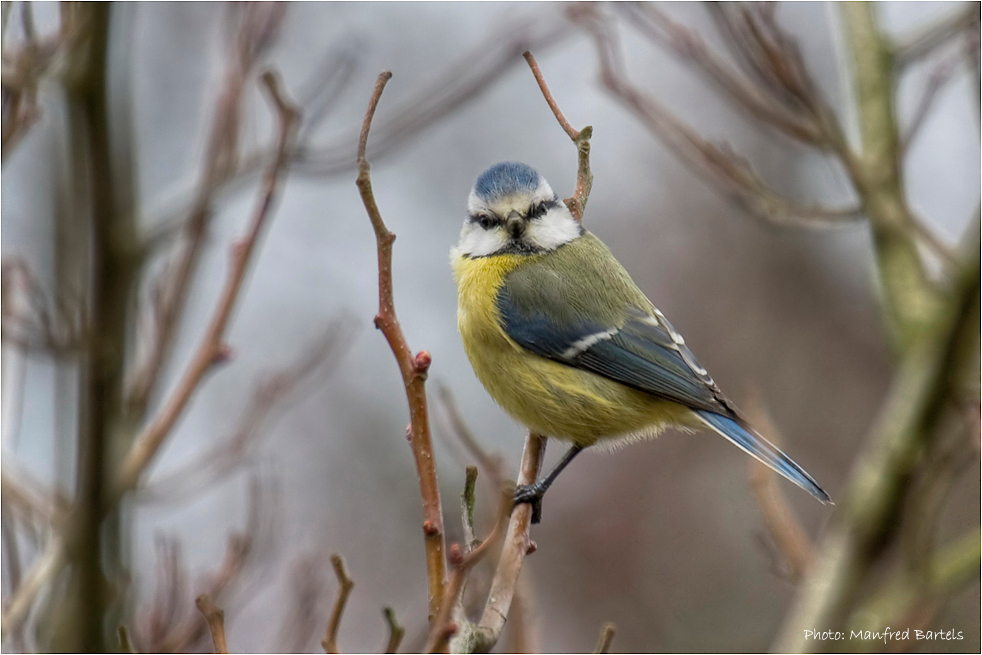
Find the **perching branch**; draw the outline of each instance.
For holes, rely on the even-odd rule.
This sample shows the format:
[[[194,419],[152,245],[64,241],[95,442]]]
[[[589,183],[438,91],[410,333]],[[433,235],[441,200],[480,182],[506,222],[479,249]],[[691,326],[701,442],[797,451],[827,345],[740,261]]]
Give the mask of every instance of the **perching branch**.
[[[224,342],[224,335],[244,283],[249,264],[280,191],[288,165],[288,154],[292,148],[300,119],[299,112],[286,95],[278,76],[268,71],[262,77],[264,87],[276,108],[280,123],[280,131],[276,156],[264,175],[262,196],[254,209],[246,235],[232,247],[229,273],[207,330],[190,365],[174,392],[163,404],[157,415],[137,438],[124,461],[117,482],[117,493],[122,493],[135,488],[141,476],[180,417],[194,392],[209,371],[227,356],[228,350]]]
[[[429,614],[431,622],[443,603],[447,577],[442,509],[430,431],[426,394],[424,385],[431,362],[431,355],[424,350],[413,356],[398,320],[394,306],[392,272],[392,245],[396,236],[387,229],[374,196],[369,163],[366,154],[369,133],[379,100],[391,73],[386,71],[379,75],[365,115],[357,150],[357,186],[375,233],[378,253],[379,311],[375,318],[375,326],[382,331],[399,365],[409,406],[410,416],[409,437],[419,480],[424,516],[423,529],[427,563]]]
[[[212,638],[215,653],[224,654],[228,653],[225,631],[224,620],[224,611],[213,603],[207,594],[200,594],[195,601],[196,606],[207,622]]]
[[[468,652],[488,652],[498,640],[507,619],[525,557],[530,551],[531,540],[529,534],[531,522],[532,507],[528,504],[519,504],[512,509],[496,571],[489,590],[488,599],[474,635],[473,648]],[[526,438],[517,485],[533,484],[538,477],[545,452],[546,438],[530,432]]]
[[[322,644],[325,653],[340,653],[337,644],[337,636],[348,598],[354,586],[354,583],[347,571],[343,558],[337,553],[331,555],[331,563],[339,585],[337,594]]]
[[[592,126],[586,126],[579,131],[572,127],[561,111],[551,93],[531,52],[526,50],[523,54],[547,103],[561,126],[577,148],[578,156],[578,169],[576,182],[573,195],[564,201],[572,214],[577,221],[582,221],[583,213],[592,188],[593,176],[590,167],[589,157],[590,151],[590,139],[592,135]]]

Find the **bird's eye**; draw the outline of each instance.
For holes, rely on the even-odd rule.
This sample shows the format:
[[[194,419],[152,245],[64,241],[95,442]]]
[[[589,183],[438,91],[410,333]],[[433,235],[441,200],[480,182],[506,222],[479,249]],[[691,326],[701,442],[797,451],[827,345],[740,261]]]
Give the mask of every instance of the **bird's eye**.
[[[479,223],[482,229],[487,230],[493,225],[493,221],[490,216],[485,215],[481,215],[478,220]]]
[[[545,204],[540,202],[533,205],[529,212],[528,217],[531,218],[538,218],[544,215],[546,211],[546,207]]]

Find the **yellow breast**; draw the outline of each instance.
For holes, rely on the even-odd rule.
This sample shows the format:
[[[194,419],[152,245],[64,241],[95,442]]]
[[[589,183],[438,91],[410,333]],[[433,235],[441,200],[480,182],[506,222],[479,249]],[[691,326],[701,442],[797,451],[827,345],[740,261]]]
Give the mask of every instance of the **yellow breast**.
[[[452,252],[452,263],[458,288],[458,326],[466,353],[478,378],[495,401],[517,420],[536,432],[588,445],[602,437],[622,437],[643,432],[653,433],[665,425],[685,423],[688,413],[679,405],[664,401],[593,373],[574,368],[529,352],[510,338],[503,330],[496,302],[497,295],[508,274],[519,266],[533,265],[542,255],[525,256],[511,255],[471,258]]]

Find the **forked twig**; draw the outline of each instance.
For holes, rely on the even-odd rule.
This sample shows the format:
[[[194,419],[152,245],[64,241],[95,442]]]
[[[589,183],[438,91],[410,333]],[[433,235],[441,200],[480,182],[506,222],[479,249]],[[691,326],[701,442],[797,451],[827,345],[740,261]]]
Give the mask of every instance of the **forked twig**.
[[[592,135],[592,126],[586,126],[579,131],[572,127],[563,114],[548,87],[534,57],[530,51],[525,51],[523,54],[548,105],[562,128],[577,147],[578,155],[578,168],[576,184],[573,195],[564,201],[576,220],[582,221],[583,213],[592,188],[593,176],[591,171],[589,158],[590,150],[590,139]]]
[[[200,594],[195,601],[196,607],[206,620],[211,634],[215,653],[223,654],[228,653],[225,630],[224,619],[224,611],[213,603],[207,594]]]
[[[326,653],[340,654],[337,644],[337,637],[341,621],[348,598],[354,586],[354,583],[347,571],[343,558],[337,553],[331,555],[331,563],[339,584],[337,596],[330,617],[322,645]]]
[[[189,367],[174,392],[164,403],[157,415],[137,438],[124,460],[117,482],[116,493],[123,493],[136,487],[142,474],[182,414],[195,390],[214,365],[222,360],[227,352],[223,337],[244,284],[248,267],[279,192],[289,161],[289,153],[292,149],[300,119],[299,111],[286,95],[278,76],[270,71],[261,76],[264,87],[276,107],[280,121],[280,131],[276,156],[265,173],[261,198],[255,208],[246,235],[233,246],[229,273],[208,328]]]
[[[383,607],[383,616],[387,625],[389,634],[386,646],[383,653],[396,653],[400,645],[405,634],[405,629],[397,620],[394,610],[390,607]]]

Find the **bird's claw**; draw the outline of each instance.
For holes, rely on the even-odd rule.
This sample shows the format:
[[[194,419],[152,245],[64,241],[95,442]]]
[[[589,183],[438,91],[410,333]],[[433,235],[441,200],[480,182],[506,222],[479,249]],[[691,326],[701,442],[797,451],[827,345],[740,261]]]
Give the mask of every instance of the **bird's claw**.
[[[516,487],[513,496],[513,501],[515,505],[526,503],[531,504],[532,510],[531,523],[536,524],[540,523],[542,511],[542,499],[545,493],[540,487],[535,484],[521,485]]]

